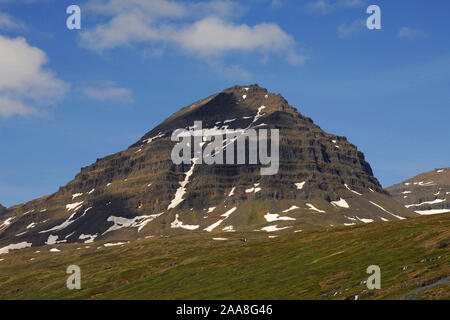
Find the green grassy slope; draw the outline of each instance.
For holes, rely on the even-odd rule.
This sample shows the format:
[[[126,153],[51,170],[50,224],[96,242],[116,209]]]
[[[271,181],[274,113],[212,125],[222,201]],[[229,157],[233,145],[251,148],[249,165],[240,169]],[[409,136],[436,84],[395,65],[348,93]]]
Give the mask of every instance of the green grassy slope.
[[[62,251],[52,254],[47,247],[26,249],[0,256],[4,260],[0,262],[0,299],[336,299],[353,298],[356,294],[361,299],[403,299],[406,294],[420,287],[434,283],[450,275],[450,213],[416,218],[395,222],[375,223],[350,227],[338,227],[325,230],[295,233],[287,232],[274,239],[269,239],[266,232],[208,234],[203,232],[169,237],[142,239],[120,247],[98,248],[102,243],[57,245]],[[73,264],[79,265],[82,271],[82,289],[70,291],[66,287],[66,267]],[[408,298],[437,299],[450,299],[450,287],[448,283],[418,293]],[[370,265],[379,265],[381,269],[381,290],[370,290],[361,282],[367,279],[366,268]],[[227,237],[230,241],[213,241],[212,237]],[[240,241],[244,236],[248,242]]]

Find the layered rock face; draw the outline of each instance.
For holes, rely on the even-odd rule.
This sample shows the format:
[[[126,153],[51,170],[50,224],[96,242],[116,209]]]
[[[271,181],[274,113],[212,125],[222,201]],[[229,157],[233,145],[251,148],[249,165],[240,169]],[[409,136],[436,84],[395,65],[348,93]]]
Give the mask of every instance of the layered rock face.
[[[344,137],[326,133],[309,118],[302,115],[279,94],[273,94],[257,85],[232,87],[181,109],[145,135],[128,149],[106,157],[81,170],[74,180],[51,195],[10,208],[0,216],[0,244],[24,241],[36,245],[113,239],[130,240],[150,235],[167,235],[183,232],[231,232],[235,231],[290,232],[314,228],[397,220],[418,215],[394,200],[382,188],[361,152]],[[189,163],[175,164],[170,156],[177,142],[170,139],[176,129],[194,130],[195,121],[201,121],[203,129],[208,132],[238,131],[242,129],[266,130],[279,129],[279,161],[277,174],[261,175],[262,164],[208,164],[195,162],[195,154],[191,153]],[[225,140],[221,149],[226,152],[232,141]],[[201,145],[204,151],[212,141],[205,141]]]
[[[390,193],[397,201],[401,203],[407,208],[414,211],[419,214],[424,215],[445,213],[450,211],[450,168],[440,168],[432,171],[420,174],[401,183],[387,188]]]

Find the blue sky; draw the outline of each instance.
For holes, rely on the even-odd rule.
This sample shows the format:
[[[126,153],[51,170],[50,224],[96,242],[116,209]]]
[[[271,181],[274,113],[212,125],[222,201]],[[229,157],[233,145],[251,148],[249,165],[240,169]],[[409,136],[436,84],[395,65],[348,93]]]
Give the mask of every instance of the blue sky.
[[[365,154],[379,180],[386,187],[424,171],[449,166],[450,73],[449,2],[445,0],[420,1],[308,0],[190,1],[144,0],[0,0],[0,203],[9,206],[54,192],[73,178],[82,166],[89,165],[97,159],[126,148],[171,114],[187,104],[236,84],[257,83],[272,92],[280,93],[303,114],[310,117],[327,132],[345,136]],[[381,7],[382,30],[369,30],[365,27],[366,9],[371,3]],[[80,5],[82,21],[81,30],[68,30],[66,8],[72,4]]]

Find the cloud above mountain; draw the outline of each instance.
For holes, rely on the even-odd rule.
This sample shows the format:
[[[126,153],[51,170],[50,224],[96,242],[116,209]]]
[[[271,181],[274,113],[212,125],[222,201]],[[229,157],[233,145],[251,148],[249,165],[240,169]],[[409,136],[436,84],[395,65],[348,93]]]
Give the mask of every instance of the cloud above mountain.
[[[125,2],[116,0],[101,1],[91,0],[87,5],[88,10],[107,19],[97,25],[82,32],[80,36],[81,45],[94,51],[101,52],[123,46],[130,46],[136,44],[145,44],[151,45],[169,44],[181,49],[185,52],[202,58],[209,57],[216,57],[231,52],[250,52],[263,54],[272,53],[281,53],[290,64],[301,64],[306,58],[296,52],[296,41],[277,24],[269,22],[263,22],[251,25],[235,21],[249,9],[240,4],[230,1],[216,1],[191,3],[162,0],[133,0]]]
[[[67,89],[67,85],[61,80],[50,70],[45,68],[48,60],[45,52],[38,48],[28,44],[25,38],[21,37],[15,38],[11,38],[0,35],[0,117],[9,117],[15,115],[30,115],[39,113],[43,107],[50,105],[63,96]]]

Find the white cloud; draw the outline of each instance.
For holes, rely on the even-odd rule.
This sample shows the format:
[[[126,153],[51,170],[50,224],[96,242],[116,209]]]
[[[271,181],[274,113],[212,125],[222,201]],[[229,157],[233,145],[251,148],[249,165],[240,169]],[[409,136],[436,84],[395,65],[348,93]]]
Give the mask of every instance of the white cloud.
[[[240,17],[248,10],[241,5],[232,1],[222,0],[213,0],[215,1],[204,2],[200,2],[187,4],[187,12],[194,14],[194,16],[199,17],[212,16],[216,16],[224,18]]]
[[[39,107],[53,103],[58,99],[62,97],[67,89],[67,85],[56,77],[51,71],[44,69],[44,65],[48,62],[46,54],[38,48],[29,45],[25,39],[21,37],[15,38],[10,38],[0,35],[0,116],[7,117],[14,115],[28,115],[37,113]]]
[[[6,95],[0,94],[0,117],[7,118],[14,115],[18,115],[25,116],[37,114],[37,110],[35,108],[24,105],[24,103],[18,99],[13,98]]]
[[[80,38],[81,45],[92,50],[100,52],[122,46],[128,46],[139,43],[154,45],[169,44],[180,47],[185,51],[203,57],[216,57],[228,52],[258,52],[263,55],[272,52],[284,52],[287,61],[299,64],[306,59],[295,52],[295,40],[275,23],[260,23],[253,26],[235,23],[231,20],[247,10],[235,2],[218,0],[207,2],[186,3],[163,0],[131,0],[126,2],[117,0],[108,1],[92,1],[88,3],[89,10],[110,17],[110,20],[93,28],[82,32]]]
[[[24,23],[9,15],[5,13],[0,12],[0,30],[21,30],[26,29],[26,27]]]
[[[351,23],[347,24],[346,23],[339,25],[337,29],[338,37],[342,39],[351,37],[352,36],[356,35],[362,32],[366,29],[366,21],[362,19],[357,19]]]
[[[91,99],[99,101],[111,101],[118,102],[116,101],[131,103],[133,102],[133,95],[131,90],[126,88],[117,87],[114,82],[102,82],[95,85],[87,86],[80,89],[83,95]]]
[[[419,38],[423,38],[426,37],[426,33],[421,30],[407,27],[402,27],[399,31],[397,36],[401,39],[412,40]]]
[[[345,8],[349,8],[360,7],[365,4],[365,0],[333,0],[335,1],[327,0],[317,0],[310,2],[306,5],[306,9],[311,12],[316,13],[327,14],[332,12],[338,9]]]
[[[284,49],[291,46],[294,42],[293,38],[284,32],[278,25],[270,23],[262,23],[252,27],[245,24],[238,25],[227,22],[219,18],[213,17],[206,18],[182,29],[169,32],[168,37],[180,45],[186,50],[195,52],[201,55],[214,55],[229,51],[246,51],[263,50],[270,51]]]

